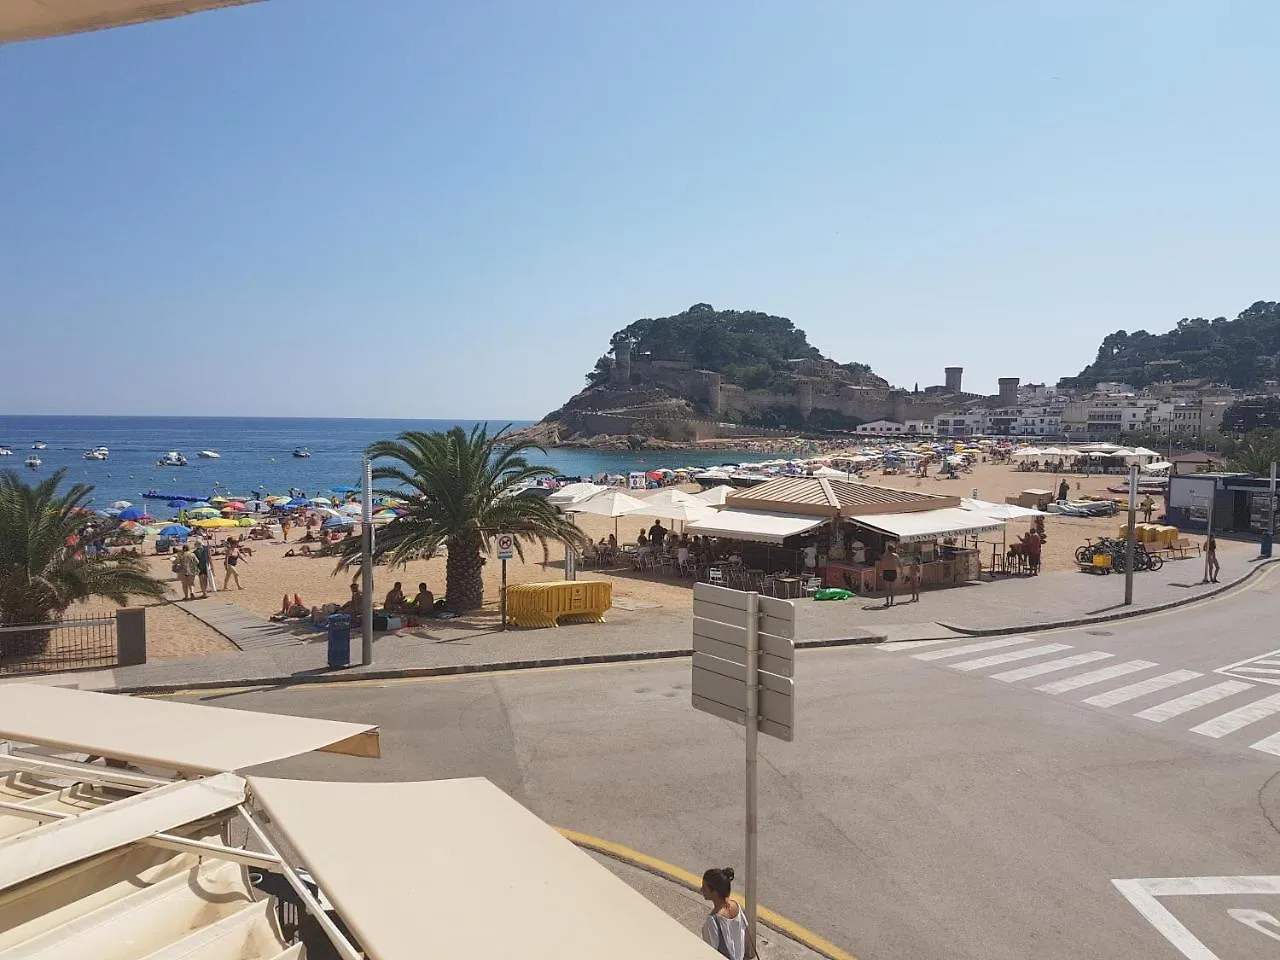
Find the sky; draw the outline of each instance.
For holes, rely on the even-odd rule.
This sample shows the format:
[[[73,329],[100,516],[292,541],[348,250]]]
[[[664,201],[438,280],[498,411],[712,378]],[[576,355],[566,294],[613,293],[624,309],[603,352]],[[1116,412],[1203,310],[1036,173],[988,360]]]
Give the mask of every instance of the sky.
[[[1234,316],[1254,301],[1280,299],[1280,127],[1274,121],[1280,97],[1280,3],[1261,2],[915,2],[688,0],[473,0],[469,2],[270,0],[240,8],[0,49],[0,412],[537,419],[576,392],[612,333],[638,318],[675,314],[698,302],[789,316],[828,357],[861,362],[903,387],[942,383],[944,365],[964,366],[966,390],[994,393],[999,375],[1039,382],[1077,373],[1114,329],[1166,331],[1184,316]]]

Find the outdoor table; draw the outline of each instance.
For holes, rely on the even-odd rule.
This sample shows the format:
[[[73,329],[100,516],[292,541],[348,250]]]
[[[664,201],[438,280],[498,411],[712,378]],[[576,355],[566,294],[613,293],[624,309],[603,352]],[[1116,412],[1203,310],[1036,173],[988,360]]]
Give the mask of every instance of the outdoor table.
[[[775,585],[775,596],[780,599],[793,599],[802,595],[802,580],[798,577],[775,577],[773,581]]]

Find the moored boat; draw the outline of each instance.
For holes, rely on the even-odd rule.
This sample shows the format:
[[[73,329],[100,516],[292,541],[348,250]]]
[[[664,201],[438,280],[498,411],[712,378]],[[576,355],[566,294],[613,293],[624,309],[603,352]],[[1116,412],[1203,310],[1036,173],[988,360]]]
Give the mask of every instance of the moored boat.
[[[220,459],[221,457],[220,453],[210,450],[201,450],[198,454],[199,458],[210,459]]]
[[[82,454],[83,459],[89,460],[106,461],[109,457],[109,451],[107,447],[103,446],[99,446],[87,451]]]
[[[36,469],[41,466],[42,462],[40,458],[34,455],[30,455],[26,460],[25,465],[32,469]]]
[[[297,458],[308,458],[312,455],[307,447],[298,447],[293,450],[292,455]]]
[[[170,451],[163,457],[156,461],[156,466],[186,466],[188,463],[187,459],[180,453],[176,451]]]

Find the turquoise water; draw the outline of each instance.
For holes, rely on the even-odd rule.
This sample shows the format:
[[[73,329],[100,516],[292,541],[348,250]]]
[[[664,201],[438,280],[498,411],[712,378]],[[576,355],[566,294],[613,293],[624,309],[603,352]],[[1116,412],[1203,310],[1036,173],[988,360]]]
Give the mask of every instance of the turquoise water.
[[[360,486],[360,454],[372,441],[391,438],[405,430],[443,430],[459,424],[469,430],[475,421],[267,418],[84,417],[0,417],[0,444],[10,446],[14,456],[0,458],[0,467],[39,477],[65,466],[69,480],[94,484],[94,505],[101,507],[122,499],[140,503],[141,493],[151,490],[208,497],[220,490],[245,495],[258,490],[281,494],[296,486],[312,495],[336,485]],[[573,477],[680,466],[708,466],[735,460],[732,453],[590,451],[555,448],[538,460]],[[188,457],[188,467],[157,468],[155,460],[173,449]],[[85,461],[80,454],[98,445],[109,447],[111,457],[105,461]],[[36,471],[27,470],[22,463],[33,452],[44,462]],[[197,459],[200,449],[221,453],[219,460]],[[292,451],[302,445],[313,455],[303,460],[292,456]],[[38,439],[48,444],[43,451],[30,449]],[[489,422],[494,431],[506,422]]]

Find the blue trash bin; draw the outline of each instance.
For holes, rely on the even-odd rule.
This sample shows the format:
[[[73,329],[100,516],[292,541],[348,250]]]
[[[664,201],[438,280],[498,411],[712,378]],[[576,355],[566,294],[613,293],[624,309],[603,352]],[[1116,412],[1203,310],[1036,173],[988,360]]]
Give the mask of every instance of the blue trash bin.
[[[330,668],[344,667],[350,665],[350,651],[352,616],[345,614],[332,614],[327,619],[327,663]]]
[[[1269,533],[1264,533],[1261,541],[1260,556],[1270,558],[1273,552],[1273,536]]]

